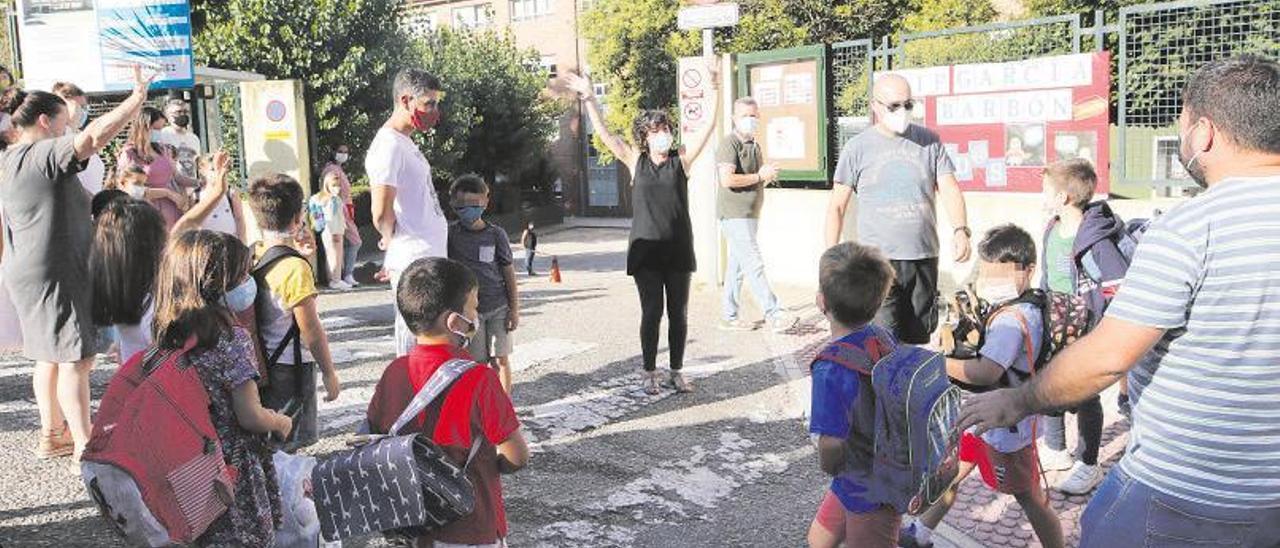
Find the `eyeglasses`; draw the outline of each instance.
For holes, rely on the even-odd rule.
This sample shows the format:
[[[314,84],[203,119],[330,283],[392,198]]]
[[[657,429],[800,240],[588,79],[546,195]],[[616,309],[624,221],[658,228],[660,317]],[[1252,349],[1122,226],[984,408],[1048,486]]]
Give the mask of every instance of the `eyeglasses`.
[[[905,109],[908,111],[912,111],[915,105],[914,101],[910,99],[901,102],[887,103],[875,98],[875,102],[880,104],[886,108],[891,114],[901,109]]]

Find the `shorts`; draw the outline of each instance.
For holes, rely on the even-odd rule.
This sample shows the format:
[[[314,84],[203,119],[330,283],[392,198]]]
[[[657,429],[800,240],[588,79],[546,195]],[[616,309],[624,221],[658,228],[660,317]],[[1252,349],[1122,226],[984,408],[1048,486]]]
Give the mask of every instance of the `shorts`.
[[[284,412],[291,401],[295,401],[293,408],[296,412],[292,417],[293,427],[283,449],[290,453],[318,442],[318,412],[316,363],[308,362],[298,366],[291,364],[277,364],[268,368],[268,385],[259,389],[260,398],[264,407],[276,411]]]
[[[834,535],[842,538],[845,546],[875,548],[881,547],[892,548],[897,546],[898,535],[902,517],[891,506],[885,505],[872,512],[864,513],[848,512],[833,491],[828,489],[814,519],[815,523]]]
[[[468,347],[469,352],[474,360],[480,362],[488,362],[494,358],[511,356],[513,348],[512,339],[506,325],[509,307],[504,306],[489,312],[480,314],[475,333]]]
[[[1022,449],[1012,453],[1004,453],[994,450],[979,437],[967,432],[962,435],[960,446],[959,456],[962,461],[976,464],[985,483],[994,490],[1000,493],[1018,495],[1031,492],[1040,480],[1041,473],[1034,442]]]
[[[937,298],[938,274],[939,270],[937,257],[913,260],[890,260],[895,272],[895,278],[889,292],[873,320],[875,324],[890,330],[897,339],[905,343],[919,345],[928,344],[938,323]]]

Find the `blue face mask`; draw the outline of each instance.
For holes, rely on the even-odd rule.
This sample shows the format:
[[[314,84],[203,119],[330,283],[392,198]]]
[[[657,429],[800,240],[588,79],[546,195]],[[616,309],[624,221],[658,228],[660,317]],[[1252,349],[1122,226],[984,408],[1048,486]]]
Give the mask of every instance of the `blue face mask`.
[[[455,211],[458,215],[461,221],[466,224],[471,224],[482,217],[485,210],[484,206],[461,206],[459,207],[455,207]]]
[[[257,294],[257,286],[254,278],[251,275],[246,281],[230,291],[227,292],[224,298],[224,304],[234,313],[239,313],[244,311],[254,305]]]

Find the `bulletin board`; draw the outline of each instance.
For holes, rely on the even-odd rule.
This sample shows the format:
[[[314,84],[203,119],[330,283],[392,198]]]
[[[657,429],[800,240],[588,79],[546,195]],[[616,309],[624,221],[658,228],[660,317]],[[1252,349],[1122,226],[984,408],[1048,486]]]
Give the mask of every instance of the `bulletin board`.
[[[821,45],[742,54],[738,58],[738,74],[737,97],[751,95],[759,105],[760,123],[756,138],[765,159],[781,167],[780,179],[791,181],[828,181],[829,175],[825,50]]]

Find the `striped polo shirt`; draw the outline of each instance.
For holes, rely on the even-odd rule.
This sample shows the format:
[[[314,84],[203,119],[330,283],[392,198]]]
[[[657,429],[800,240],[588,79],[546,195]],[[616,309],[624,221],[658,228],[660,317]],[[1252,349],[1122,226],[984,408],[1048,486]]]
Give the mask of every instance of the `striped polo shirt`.
[[[1128,451],[1120,464],[1126,472],[1154,489],[1192,502],[1229,507],[1252,508],[1280,506],[1280,175],[1270,177],[1226,179],[1158,219],[1143,237],[1123,285],[1107,313],[1111,317],[1166,330],[1165,335],[1129,374],[1129,391],[1135,402]]]

